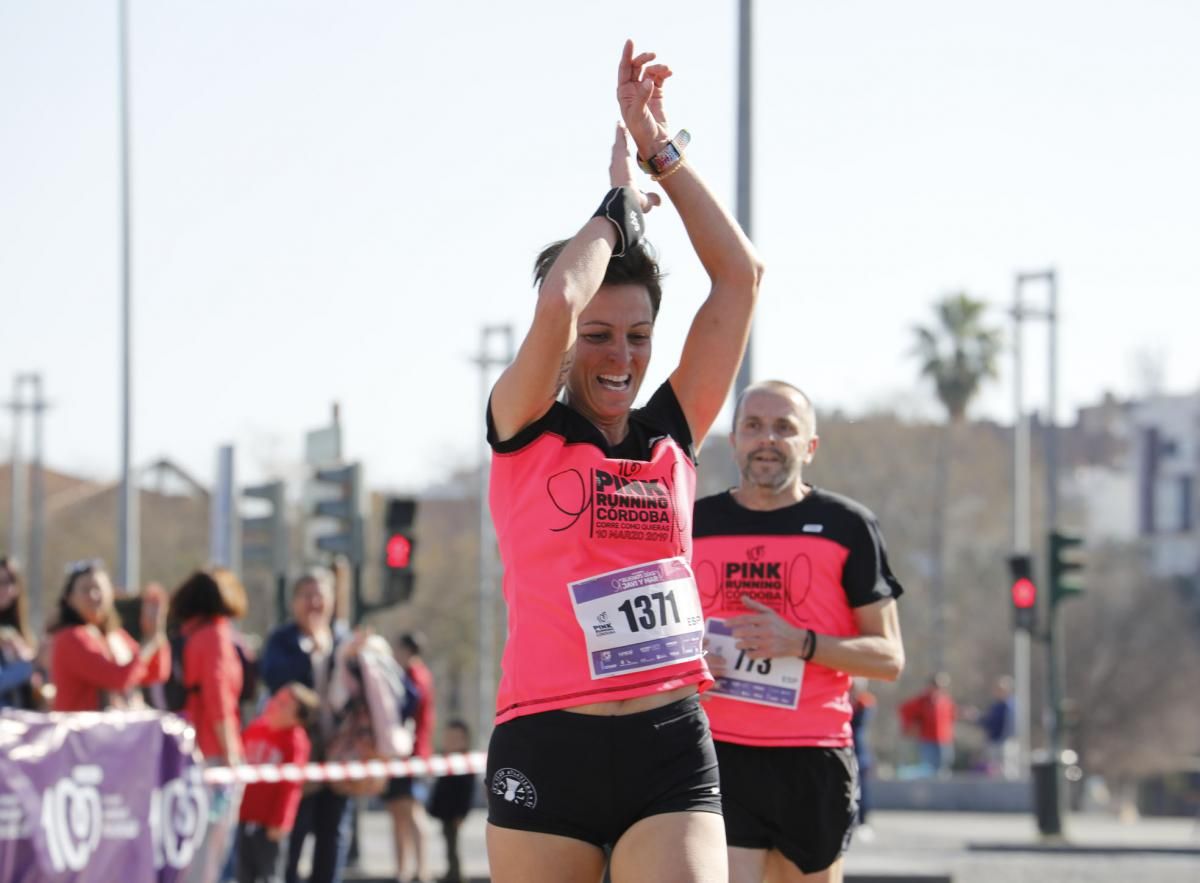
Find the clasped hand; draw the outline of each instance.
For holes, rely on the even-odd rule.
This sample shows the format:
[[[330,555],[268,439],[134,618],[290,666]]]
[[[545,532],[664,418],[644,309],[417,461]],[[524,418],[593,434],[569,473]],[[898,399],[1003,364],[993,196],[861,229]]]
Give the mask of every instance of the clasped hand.
[[[806,631],[792,626],[771,608],[743,594],[742,602],[748,608],[757,612],[732,617],[727,620],[733,635],[737,640],[736,647],[754,659],[799,656],[803,650],[803,641]]]

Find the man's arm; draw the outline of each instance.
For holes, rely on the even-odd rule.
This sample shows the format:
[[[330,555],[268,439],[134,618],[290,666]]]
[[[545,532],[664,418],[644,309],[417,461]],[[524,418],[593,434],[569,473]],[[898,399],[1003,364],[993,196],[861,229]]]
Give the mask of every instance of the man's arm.
[[[903,670],[905,659],[895,599],[888,598],[854,609],[853,613],[860,633],[853,636],[840,637],[814,633],[815,647],[809,661],[856,676],[895,682]],[[733,618],[730,622],[739,649],[745,650],[750,658],[757,659],[804,655],[810,629],[791,625],[770,608],[744,595],[743,603],[758,613]]]
[[[811,661],[846,673],[852,676],[889,681],[896,681],[904,669],[905,659],[896,602],[889,598],[853,610],[860,635],[841,637],[817,634],[816,645]]]

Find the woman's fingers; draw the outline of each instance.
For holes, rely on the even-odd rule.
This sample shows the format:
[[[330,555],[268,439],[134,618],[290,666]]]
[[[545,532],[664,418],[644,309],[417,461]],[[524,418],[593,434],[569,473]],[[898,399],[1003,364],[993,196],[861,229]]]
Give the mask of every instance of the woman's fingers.
[[[656,57],[654,52],[642,53],[632,59],[630,64],[629,79],[634,80],[641,80],[643,77],[643,68]]]
[[[632,68],[632,59],[633,45],[632,40],[627,39],[624,45],[618,68],[618,83],[621,84],[629,81]]]
[[[622,121],[617,121],[613,149],[614,156],[621,155],[628,155],[627,129]]]
[[[673,73],[667,64],[652,64],[644,70],[643,77],[648,78],[653,80],[657,86],[661,88],[666,79],[673,75]]]

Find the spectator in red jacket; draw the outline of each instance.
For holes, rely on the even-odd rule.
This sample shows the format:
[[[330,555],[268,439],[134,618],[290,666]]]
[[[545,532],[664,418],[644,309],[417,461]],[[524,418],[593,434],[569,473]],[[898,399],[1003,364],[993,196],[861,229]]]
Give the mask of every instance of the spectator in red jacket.
[[[412,776],[391,779],[383,796],[387,808],[392,818],[396,871],[397,879],[404,879],[402,873],[406,853],[411,854],[415,868],[414,880],[426,880],[426,852],[422,833],[423,799],[424,782],[418,784]],[[434,686],[432,674],[421,658],[425,638],[418,633],[405,633],[398,638],[395,647],[395,658],[405,672],[407,690],[415,696],[415,701],[408,710],[414,723],[413,755],[428,758],[433,752],[434,708]]]
[[[242,584],[232,572],[219,567],[195,572],[176,589],[171,600],[169,619],[184,638],[183,657],[183,684],[188,693],[183,715],[196,729],[197,745],[203,757],[231,764],[240,763],[242,756],[239,698],[242,686],[242,668],[234,640],[232,620],[245,614],[247,601]]]
[[[164,602],[160,588],[149,586],[143,597],[141,630],[147,638],[141,646],[123,629],[114,605],[113,587],[101,561],[92,559],[70,565],[59,601],[58,620],[51,629],[52,637],[50,672],[55,688],[53,707],[55,711],[90,711],[141,706],[141,698],[136,688],[166,680],[170,673],[171,660],[163,626]]]
[[[954,727],[958,709],[949,693],[950,675],[941,671],[932,677],[928,686],[923,692],[903,703],[898,710],[900,714],[903,730],[917,739],[920,763],[934,775],[946,776],[950,773],[954,758]]]
[[[279,883],[283,878],[288,836],[294,824],[302,793],[301,782],[280,781],[250,784],[245,788],[240,809],[236,869],[237,883]],[[319,702],[316,692],[297,682],[292,682],[278,689],[267,703],[261,715],[249,725],[242,735],[246,761],[253,764],[305,764],[312,748],[305,728],[316,718]]]

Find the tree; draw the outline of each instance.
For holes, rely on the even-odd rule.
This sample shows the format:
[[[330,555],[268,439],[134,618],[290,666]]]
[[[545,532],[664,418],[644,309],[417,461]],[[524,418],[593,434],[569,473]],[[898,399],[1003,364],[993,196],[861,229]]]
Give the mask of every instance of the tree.
[[[920,362],[920,375],[933,381],[937,398],[947,411],[947,422],[941,434],[936,456],[932,500],[932,572],[931,577],[933,652],[932,666],[936,671],[945,668],[945,566],[947,491],[953,454],[955,429],[965,423],[966,411],[986,380],[996,377],[1001,338],[999,329],[986,326],[983,319],[987,305],[962,292],[945,297],[934,306],[936,322],[933,326],[915,326],[916,341],[913,352]]]

